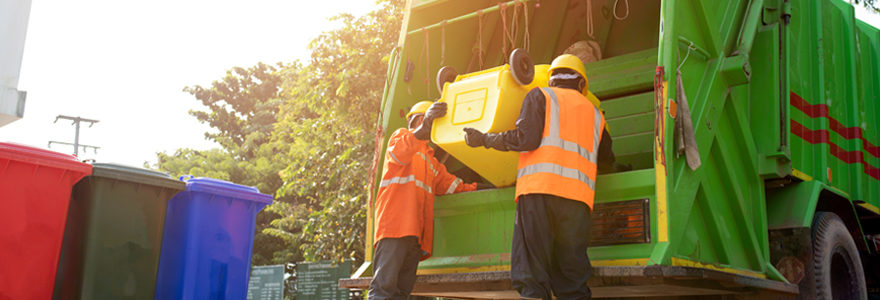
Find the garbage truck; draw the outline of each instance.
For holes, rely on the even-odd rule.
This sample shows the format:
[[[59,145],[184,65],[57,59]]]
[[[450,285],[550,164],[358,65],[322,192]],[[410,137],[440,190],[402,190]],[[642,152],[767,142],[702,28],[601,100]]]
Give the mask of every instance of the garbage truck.
[[[513,0],[408,0],[397,46],[390,54],[378,128],[376,153],[382,153],[392,131],[405,126],[404,113],[419,100],[436,99],[449,103],[448,117],[463,116],[449,126],[495,118],[501,106],[514,121],[522,100],[497,100],[493,93],[450,94],[454,86],[483,71],[499,67],[513,74],[485,85],[515,86],[501,81],[519,77],[521,62],[509,55],[513,49],[522,48],[535,65],[546,64],[578,43],[589,45],[590,58],[585,60],[590,93],[600,100],[618,163],[627,167],[598,175],[588,254],[594,268],[589,283],[594,297],[705,296],[787,299],[864,299],[880,289],[880,128],[880,30],[855,18],[853,6],[844,0]],[[452,172],[465,180],[492,183],[498,188],[436,197],[433,256],[419,264],[415,295],[475,299],[518,299],[509,281],[510,255],[515,209],[515,180],[504,180],[517,165],[516,156],[473,155],[461,150],[447,149],[435,139],[437,157]],[[368,289],[371,273],[373,209],[370,205],[367,222],[366,261],[351,278],[338,281],[341,288]],[[383,155],[377,155],[371,193],[375,196]],[[450,74],[438,71],[448,66],[461,73]],[[491,161],[497,168],[476,163],[475,159]]]

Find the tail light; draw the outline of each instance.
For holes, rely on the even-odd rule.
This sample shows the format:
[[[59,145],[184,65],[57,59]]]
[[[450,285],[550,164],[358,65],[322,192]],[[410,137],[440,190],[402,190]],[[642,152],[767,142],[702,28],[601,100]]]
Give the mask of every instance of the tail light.
[[[596,203],[592,214],[591,237],[590,246],[600,246],[639,243],[646,243],[650,242],[649,199],[638,199],[625,201],[601,203]]]

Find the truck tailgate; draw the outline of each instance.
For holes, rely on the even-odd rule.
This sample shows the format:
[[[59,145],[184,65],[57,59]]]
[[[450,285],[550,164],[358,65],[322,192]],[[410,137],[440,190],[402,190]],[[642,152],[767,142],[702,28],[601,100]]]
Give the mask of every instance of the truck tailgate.
[[[594,298],[629,297],[712,295],[737,294],[751,298],[794,299],[799,291],[797,285],[771,280],[700,268],[652,265],[654,266],[625,266],[593,267],[593,277],[588,281]],[[481,299],[519,299],[519,294],[511,287],[509,273],[505,271],[481,272],[419,275],[412,295],[439,297]],[[339,288],[369,290],[370,277],[339,280]]]

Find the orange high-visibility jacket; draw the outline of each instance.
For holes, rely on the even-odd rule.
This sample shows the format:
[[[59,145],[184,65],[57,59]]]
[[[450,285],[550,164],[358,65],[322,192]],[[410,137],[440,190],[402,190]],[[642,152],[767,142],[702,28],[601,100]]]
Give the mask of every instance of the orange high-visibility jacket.
[[[554,88],[542,88],[546,101],[545,123],[541,142],[539,147],[533,151],[521,152],[519,160],[516,188],[516,197],[527,194],[549,194],[586,203],[591,208],[593,207],[597,169],[597,155],[605,122],[604,117],[600,111],[580,93],[572,89]]]
[[[476,190],[476,183],[464,184],[461,179],[447,172],[445,166],[436,159],[432,148],[424,141],[418,140],[409,129],[401,128],[394,132],[389,140],[384,162],[383,173],[375,206],[375,242],[385,238],[397,238],[407,236],[418,236],[423,260],[431,256],[433,245],[433,212],[434,196]]]

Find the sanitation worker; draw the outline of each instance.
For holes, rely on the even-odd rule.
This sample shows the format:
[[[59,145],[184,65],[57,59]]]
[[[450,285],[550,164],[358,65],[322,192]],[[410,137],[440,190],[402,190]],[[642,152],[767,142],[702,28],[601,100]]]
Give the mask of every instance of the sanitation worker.
[[[428,145],[433,119],[446,115],[447,103],[440,102],[422,101],[413,106],[407,115],[408,127],[399,129],[393,133],[389,140],[376,205],[375,253],[373,259],[374,277],[370,284],[369,299],[405,299],[410,295],[415,283],[418,262],[431,256],[433,243],[433,210],[434,196],[476,190],[477,183],[464,184],[462,180],[447,172],[446,168],[434,157],[433,149]]]
[[[611,149],[611,140],[606,130],[604,117],[600,110],[582,94],[588,84],[583,63],[575,55],[563,54],[551,63],[549,88],[534,88],[525,97],[515,129],[500,133],[484,133],[472,128],[464,128],[466,143],[472,147],[482,146],[503,151],[520,151],[516,188],[517,203],[511,260],[511,284],[523,297],[549,299],[555,294],[558,299],[589,299],[592,293],[586,283],[591,274],[591,267],[586,251],[590,238],[590,218],[595,193],[597,169],[611,168],[615,159]]]

